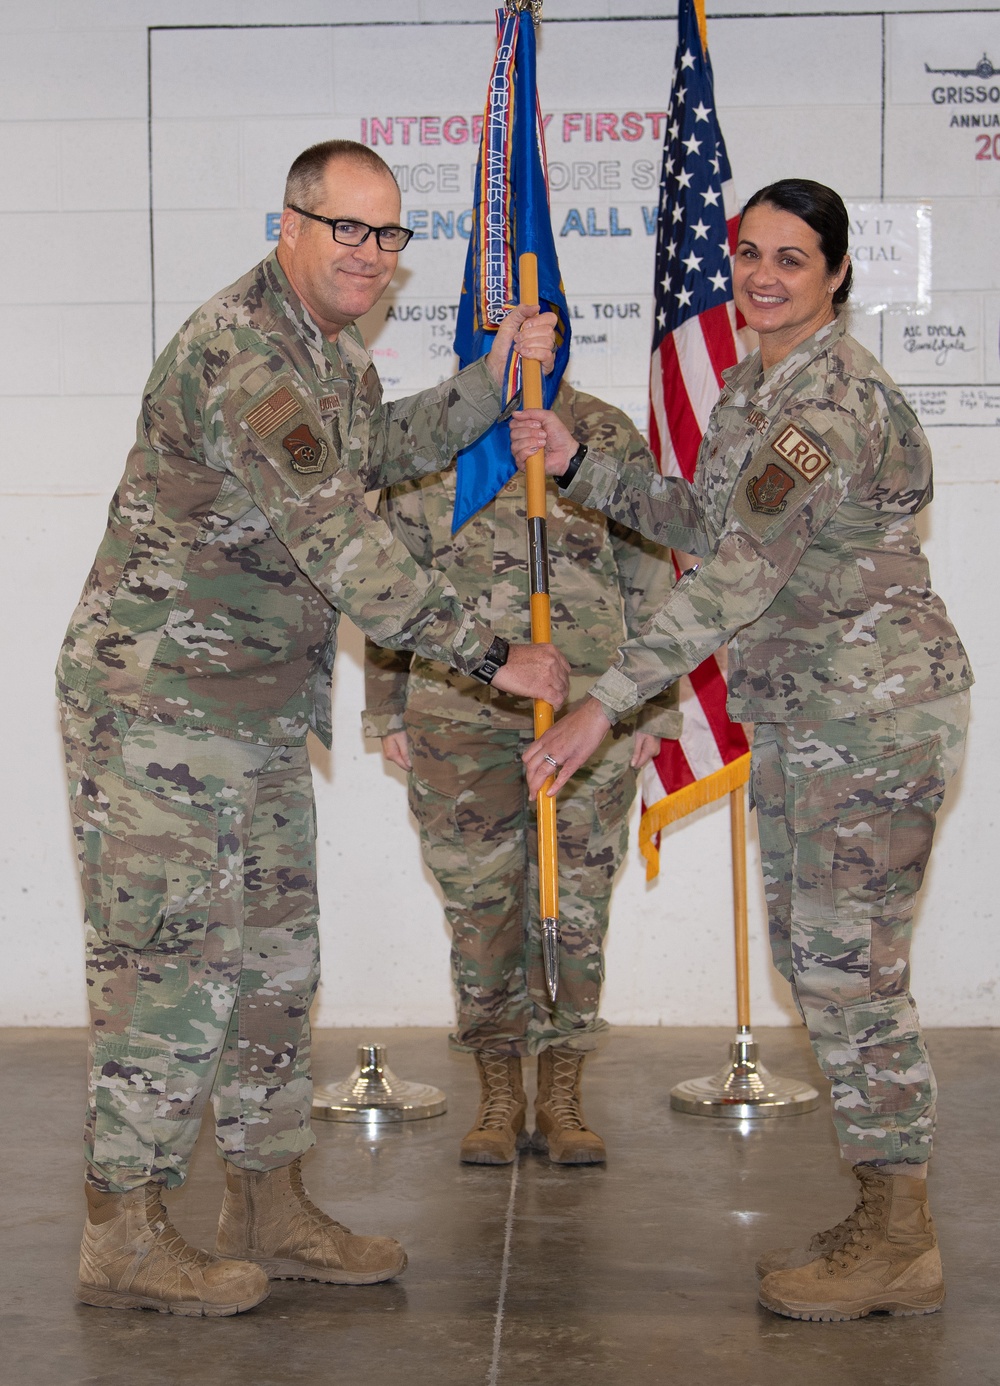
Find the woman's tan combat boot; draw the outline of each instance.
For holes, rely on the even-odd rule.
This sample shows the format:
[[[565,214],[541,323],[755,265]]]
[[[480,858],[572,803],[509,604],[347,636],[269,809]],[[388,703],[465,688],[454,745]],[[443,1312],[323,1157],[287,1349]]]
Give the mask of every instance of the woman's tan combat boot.
[[[592,1164],[606,1162],[606,1149],[602,1138],[587,1127],[580,1100],[581,1074],[586,1053],[573,1050],[550,1048],[542,1051],[538,1059],[538,1089],[536,1098],[534,1148],[547,1153],[551,1162],[563,1164]]]
[[[858,1225],[858,1217],[864,1205],[864,1191],[867,1182],[892,1177],[880,1173],[877,1167],[869,1165],[854,1166],[854,1172],[860,1183],[856,1206],[849,1215],[833,1227],[816,1232],[806,1246],[779,1248],[763,1253],[756,1262],[756,1273],[759,1279],[775,1271],[800,1267],[846,1245]]]
[[[123,1194],[103,1192],[87,1184],[88,1215],[81,1247],[78,1300],[88,1305],[124,1309],[149,1309],[186,1316],[228,1316],[248,1310],[267,1298],[270,1288],[266,1276],[260,1268],[243,1260],[221,1259],[190,1246],[172,1226],[161,1201],[161,1185],[151,1182]]]
[[[460,1149],[460,1160],[467,1163],[504,1165],[512,1163],[518,1151],[528,1144],[529,1138],[525,1130],[526,1102],[522,1078],[521,1060],[519,1056],[489,1051],[475,1053],[481,1088],[481,1100],[474,1125],[463,1138]]]
[[[759,1298],[763,1306],[786,1317],[829,1323],[859,1318],[876,1311],[897,1315],[929,1314],[940,1308],[946,1295],[934,1224],[928,1207],[926,1179],[897,1174],[882,1174],[875,1166],[855,1166],[862,1187],[858,1208],[840,1227],[850,1229],[843,1244],[804,1264],[770,1272],[760,1281]]]
[[[268,1171],[248,1170],[226,1162],[226,1192],[220,1217],[216,1249],[219,1254],[256,1262],[271,1279],[300,1279],[333,1284],[371,1284],[391,1279],[406,1269],[407,1255],[398,1241],[387,1237],[357,1235],[327,1215],[309,1199],[302,1182],[300,1158],[290,1164]]]

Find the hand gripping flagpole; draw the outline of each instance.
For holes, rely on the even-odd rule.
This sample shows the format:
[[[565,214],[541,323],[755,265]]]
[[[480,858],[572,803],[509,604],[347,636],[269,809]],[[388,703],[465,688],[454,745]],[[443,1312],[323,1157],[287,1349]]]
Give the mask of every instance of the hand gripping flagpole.
[[[730,1063],[714,1075],[682,1082],[671,1091],[671,1108],[690,1114],[737,1118],[774,1116],[807,1113],[818,1107],[819,1095],[814,1088],[797,1080],[775,1077],[758,1060],[758,1047],[753,1039],[750,1022],[750,1001],[746,853],[745,846],[746,824],[745,787],[741,786],[730,793],[731,852],[732,860],[737,1008],[737,1032],[730,1048]]]
[[[546,985],[551,1001],[556,1001],[559,976],[558,878],[558,854],[556,824],[556,798],[546,793],[553,780],[550,775],[536,796],[541,944]],[[532,643],[549,643],[551,638],[546,513],[545,450],[538,450],[527,459],[526,479],[531,631]],[[539,305],[537,258],[532,252],[518,257],[520,301],[523,305]],[[523,401],[526,408],[543,408],[541,362],[523,359],[521,363]],[[553,707],[543,700],[535,699],[533,705],[535,738],[541,736],[553,724]]]

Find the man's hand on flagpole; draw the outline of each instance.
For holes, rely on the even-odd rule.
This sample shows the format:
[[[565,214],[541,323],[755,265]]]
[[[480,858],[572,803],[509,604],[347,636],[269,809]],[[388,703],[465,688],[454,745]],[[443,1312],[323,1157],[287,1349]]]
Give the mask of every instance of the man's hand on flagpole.
[[[510,644],[507,662],[499,668],[492,680],[492,687],[514,695],[548,702],[554,708],[559,708],[568,696],[570,667],[564,656],[550,643]]]
[[[526,768],[529,796],[534,798],[550,776],[556,776],[548,791],[549,796],[556,795],[572,776],[595,752],[608,733],[611,723],[599,701],[588,695],[582,704],[557,722],[526,749],[522,756]]]
[[[382,737],[381,742],[384,759],[388,762],[407,772],[411,771],[412,763],[409,751],[408,737],[405,730],[389,733]]]
[[[545,470],[548,475],[561,476],[566,470],[571,459],[579,449],[579,443],[554,412],[546,410],[529,409],[513,414],[509,422],[512,454],[519,469],[524,470],[528,458],[541,449],[545,449]]]
[[[498,386],[502,387],[507,372],[508,356],[512,345],[522,358],[540,361],[544,374],[549,374],[555,365],[555,332],[557,321],[555,313],[541,313],[537,305],[515,305],[507,314],[497,329],[491,349],[486,359],[488,368]]]

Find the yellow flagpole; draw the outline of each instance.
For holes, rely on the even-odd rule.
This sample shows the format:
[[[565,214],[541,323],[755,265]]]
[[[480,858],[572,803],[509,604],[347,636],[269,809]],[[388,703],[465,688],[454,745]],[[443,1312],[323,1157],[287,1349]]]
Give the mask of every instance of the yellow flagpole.
[[[747,875],[745,842],[746,834],[746,788],[742,786],[730,792],[731,847],[733,888],[737,1015],[737,1028],[741,1031],[750,1031],[750,1006]]]
[[[749,1034],[751,1025],[750,1014],[747,875],[746,860],[746,795],[743,783],[730,791],[731,858],[732,865],[736,978],[737,1024],[738,1031]],[[695,10],[703,52],[708,52],[705,0],[694,0]]]
[[[546,793],[553,779],[549,776],[536,798],[538,843],[539,897],[543,958],[547,988],[551,999],[555,1001],[558,985],[558,851],[556,827],[556,798]],[[529,551],[531,635],[533,643],[549,643],[551,638],[546,522],[546,487],[544,450],[539,450],[528,459],[526,466],[527,515]],[[522,360],[522,395],[525,408],[543,408],[541,362]],[[537,258],[532,252],[519,256],[520,302],[536,306],[539,302]],[[543,700],[535,699],[533,706],[535,738],[540,736],[553,724],[553,707]]]

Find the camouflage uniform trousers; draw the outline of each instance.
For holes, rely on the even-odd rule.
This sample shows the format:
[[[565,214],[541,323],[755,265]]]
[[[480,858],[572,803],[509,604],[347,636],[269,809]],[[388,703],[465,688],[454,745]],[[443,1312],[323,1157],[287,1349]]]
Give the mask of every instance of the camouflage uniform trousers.
[[[237,1166],[259,1170],[284,1166],[312,1145],[309,1008],[319,979],[314,804],[306,747],[243,743],[206,731],[165,727],[101,703],[84,712],[62,704],[71,805],[85,900],[88,998],[91,1016],[90,1087],[84,1140],[89,1180],[106,1191],[124,1192],[151,1180],[173,1187],[182,1183],[209,1094],[214,1102],[218,1150]]]
[[[883,714],[810,724],[757,724],[754,737],[752,773],[774,965],[790,982],[820,1066],[831,1083],[834,1120],[843,1157],[852,1163],[925,1162],[930,1158],[935,1122],[936,1083],[908,982],[914,903],[923,879],[946,784],[961,766],[968,718],[968,691]]]
[[[444,894],[446,915],[452,934],[451,964],[457,1005],[457,1028],[450,1041],[455,1049],[535,1055],[552,1045],[584,1051],[596,1049],[609,1026],[597,1016],[604,975],[603,943],[607,928],[612,882],[627,847],[629,810],[635,794],[636,775],[629,765],[635,736],[631,727],[621,727],[560,794],[558,802],[560,969],[557,1001],[550,1002],[545,985],[539,929],[536,814],[527,794],[520,754],[533,738],[530,731],[502,730],[406,713],[406,725],[413,768],[409,778],[409,805],[419,825],[424,859]]]

